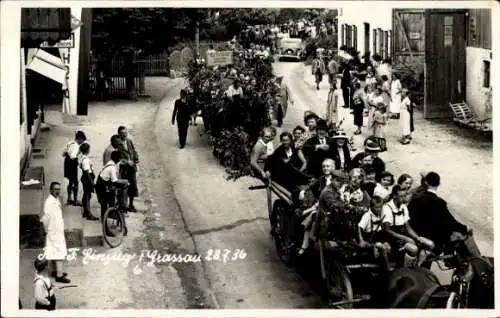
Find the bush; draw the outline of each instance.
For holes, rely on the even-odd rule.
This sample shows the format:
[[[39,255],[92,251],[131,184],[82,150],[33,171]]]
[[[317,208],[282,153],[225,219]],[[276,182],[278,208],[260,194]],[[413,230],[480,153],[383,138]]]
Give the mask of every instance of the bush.
[[[423,66],[421,62],[417,60],[411,60],[403,62],[398,61],[392,66],[393,72],[399,73],[402,86],[408,88],[412,100],[415,104],[420,106],[423,105],[424,99],[424,81]]]

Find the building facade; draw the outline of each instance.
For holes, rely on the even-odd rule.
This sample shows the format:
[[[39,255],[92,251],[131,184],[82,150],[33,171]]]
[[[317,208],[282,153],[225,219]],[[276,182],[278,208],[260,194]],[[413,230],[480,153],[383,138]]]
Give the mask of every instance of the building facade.
[[[401,64],[410,67],[423,82],[423,108],[424,118],[444,118],[454,116],[448,104],[466,101],[474,114],[481,119],[491,118],[491,82],[490,78],[492,53],[491,24],[492,14],[490,9],[404,9],[380,8],[367,3],[359,2],[339,11],[339,45],[354,48],[363,56],[368,52],[379,55],[383,58],[391,58],[393,64]]]
[[[361,56],[365,55],[368,51],[372,55],[378,54],[383,58],[387,58],[391,56],[392,48],[392,9],[385,6],[381,8],[373,4],[359,1],[361,2],[354,2],[339,10],[338,21],[339,26],[338,39],[339,47],[344,46],[354,48],[359,51]]]
[[[473,111],[480,119],[487,119],[492,117],[491,96],[491,82],[490,77],[492,57],[492,16],[491,9],[470,9],[467,13],[467,35],[466,58],[466,100]]]

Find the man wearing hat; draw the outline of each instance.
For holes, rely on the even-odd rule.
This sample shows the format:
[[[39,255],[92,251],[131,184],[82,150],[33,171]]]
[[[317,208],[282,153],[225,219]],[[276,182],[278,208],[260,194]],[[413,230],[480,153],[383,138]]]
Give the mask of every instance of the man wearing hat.
[[[335,143],[334,151],[335,157],[333,158],[335,162],[335,169],[337,170],[341,169],[342,170],[348,170],[351,164],[351,158],[349,149],[348,144],[348,138],[346,133],[342,130],[338,130],[332,138]]]
[[[385,172],[385,167],[386,167],[384,162],[378,155],[381,149],[377,142],[372,139],[374,138],[368,137],[363,144],[365,148],[364,153],[367,153],[371,155],[373,159],[373,163],[372,165],[375,171],[377,179],[384,170]],[[359,168],[359,163],[362,157],[363,157],[363,153],[358,153],[351,161],[351,165],[350,169]]]
[[[322,170],[321,166],[323,161],[328,158],[335,159],[335,144],[332,139],[328,135],[328,126],[324,120],[319,120],[317,124],[316,131],[316,135],[305,142],[302,149],[304,155],[308,162],[307,167],[307,172],[311,175],[316,178],[320,177],[322,174]]]

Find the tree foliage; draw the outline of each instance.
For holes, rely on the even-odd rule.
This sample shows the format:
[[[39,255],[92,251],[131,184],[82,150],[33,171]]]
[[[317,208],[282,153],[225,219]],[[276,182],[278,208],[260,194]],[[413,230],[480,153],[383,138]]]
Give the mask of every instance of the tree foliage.
[[[93,13],[93,29],[92,50],[99,54],[111,55],[125,48],[140,50],[149,53],[163,52],[169,47],[184,41],[194,41],[196,25],[199,25],[200,40],[226,41],[237,35],[249,25],[261,25],[287,22],[291,19],[295,20],[305,18],[311,21],[320,17],[323,21],[333,23],[336,16],[336,10],[288,8],[284,9],[270,8],[212,8],[208,9],[192,8],[94,8]]]

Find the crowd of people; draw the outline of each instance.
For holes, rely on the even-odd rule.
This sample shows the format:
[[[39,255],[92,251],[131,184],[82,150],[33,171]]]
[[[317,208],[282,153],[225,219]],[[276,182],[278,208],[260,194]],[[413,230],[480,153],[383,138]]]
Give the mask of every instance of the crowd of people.
[[[103,168],[96,174],[95,164],[89,156],[91,147],[87,140],[86,134],[82,131],[77,131],[73,140],[69,141],[63,150],[64,166],[64,177],[68,180],[66,205],[81,207],[82,217],[88,220],[94,221],[103,220],[104,214],[109,207],[115,206],[119,199],[123,206],[127,206],[127,212],[137,212],[133,202],[138,193],[136,175],[139,158],[133,142],[129,137],[126,127],[120,125],[116,135],[111,136],[111,143],[105,150],[103,154]],[[34,280],[35,290],[36,309],[55,310],[56,301],[50,276],[60,283],[71,283],[67,273],[63,271],[63,262],[66,258],[67,252],[61,193],[61,182],[55,181],[50,184],[50,193],[44,203],[41,221],[45,231],[46,238],[43,257],[38,257],[35,261],[36,276]],[[90,202],[94,192],[101,207],[100,219],[92,213]],[[80,181],[83,192],[80,201],[78,196],[80,185]],[[52,270],[49,276],[49,262],[53,263]],[[80,173],[81,179],[77,180]]]
[[[387,150],[386,130],[391,118],[399,121],[401,136],[399,140],[401,144],[406,145],[410,143],[412,139],[411,135],[414,130],[413,114],[414,104],[408,89],[401,81],[400,75],[392,69],[390,59],[383,60],[377,55],[372,56],[366,55],[361,59],[355,52],[348,53],[341,49],[337,58],[327,57],[323,54],[324,49],[318,49],[312,63],[312,72],[315,77],[316,88],[319,89],[319,85],[323,79],[323,75],[328,75],[330,90],[328,94],[327,110],[325,118],[330,125],[336,125],[341,121],[339,107],[349,108],[353,114],[354,124],[357,129],[354,134],[362,134],[362,127],[366,124],[369,134],[375,138],[383,151]]]
[[[465,238],[469,232],[468,228],[457,221],[448,209],[445,201],[437,195],[437,190],[440,185],[440,176],[435,172],[422,173],[420,184],[414,189],[414,178],[407,174],[403,174],[396,179],[378,155],[382,150],[375,137],[368,137],[365,141],[364,150],[352,157],[348,145],[348,137],[340,128],[332,134],[325,120],[313,113],[307,113],[304,119],[305,128],[298,126],[291,132],[285,131],[280,134],[281,145],[271,152],[267,146],[273,140],[273,128],[264,128],[258,141],[253,148],[251,163],[255,176],[266,182],[271,179],[289,190],[300,207],[305,233],[303,243],[297,254],[301,255],[309,246],[310,238],[315,238],[318,234],[322,218],[328,218],[336,237],[342,240],[355,242],[360,247],[373,247],[376,255],[384,258],[384,263],[389,266],[389,255],[403,251],[405,265],[428,266],[425,261],[429,251],[439,254],[451,239]],[[300,181],[297,173],[290,173],[290,166],[304,175],[309,182]]]
[[[305,231],[303,243],[297,254],[302,254],[308,248],[310,239],[317,237],[321,216],[328,218],[334,225],[335,236],[354,241],[361,246],[373,246],[376,255],[384,258],[385,264],[389,266],[388,256],[403,252],[405,265],[429,266],[424,262],[430,250],[439,254],[450,239],[465,238],[469,232],[468,228],[457,221],[448,210],[446,203],[436,192],[440,184],[440,175],[434,172],[423,173],[421,183],[416,189],[412,188],[414,178],[404,173],[396,179],[378,154],[387,150],[384,128],[389,119],[389,114],[400,120],[402,132],[401,143],[406,144],[411,140],[411,103],[407,90],[402,86],[397,74],[392,72],[387,61],[383,63],[377,59],[355,64],[351,55],[328,61],[327,66],[319,53],[311,66],[318,82],[322,81],[321,75],[328,72],[331,88],[328,99],[327,112],[323,118],[312,112],[306,112],[304,116],[305,128],[299,125],[291,131],[284,131],[279,136],[281,145],[274,150],[270,146],[275,135],[275,128],[264,127],[251,152],[251,164],[254,176],[266,182],[271,179],[289,190],[299,204]],[[342,119],[338,117],[338,106],[352,109],[354,123],[358,128],[355,134],[360,134],[363,126],[363,117],[368,117],[369,127],[373,132],[364,141],[364,150],[352,157],[347,134],[341,129]],[[303,180],[315,180],[305,186]],[[336,86],[340,80],[340,90]],[[301,176],[291,170],[300,172]],[[434,224],[429,224],[431,218]]]

